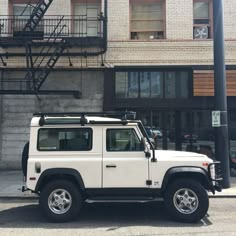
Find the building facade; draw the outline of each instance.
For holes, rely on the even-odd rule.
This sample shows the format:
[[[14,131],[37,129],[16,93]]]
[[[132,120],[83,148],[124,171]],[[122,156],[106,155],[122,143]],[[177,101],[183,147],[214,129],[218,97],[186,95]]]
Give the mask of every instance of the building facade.
[[[213,35],[213,0],[64,0],[44,1],[48,8],[42,8],[43,16],[34,18],[39,24],[27,24],[39,1],[35,0],[28,5],[28,0],[0,0],[0,23],[1,27],[0,40],[0,84],[1,88],[0,103],[0,169],[11,169],[20,168],[22,150],[24,143],[28,140],[30,119],[35,111],[51,112],[121,110],[132,110],[137,112],[138,118],[143,120],[145,125],[162,131],[162,136],[157,139],[158,148],[194,151],[198,148],[209,148],[214,151],[214,130],[211,125],[211,112],[214,108]],[[227,77],[227,88],[231,149],[232,153],[236,150],[234,146],[236,121],[236,25],[234,18],[236,11],[236,1],[228,0],[224,2],[225,45]],[[61,53],[56,53],[57,47],[61,49]],[[51,61],[53,66],[45,68]],[[45,56],[45,63],[40,63]]]

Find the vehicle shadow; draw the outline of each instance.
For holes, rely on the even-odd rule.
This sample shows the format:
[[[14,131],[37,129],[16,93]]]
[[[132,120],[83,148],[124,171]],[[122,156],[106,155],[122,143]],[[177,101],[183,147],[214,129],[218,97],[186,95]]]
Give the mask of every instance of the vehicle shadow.
[[[201,222],[193,224],[186,224],[172,221],[165,210],[164,204],[161,202],[156,202],[154,203],[102,203],[84,204],[84,205],[78,217],[75,221],[66,223],[48,223],[41,213],[38,204],[31,204],[31,203],[16,207],[10,208],[0,211],[0,228],[41,228],[52,229],[75,228],[94,229],[103,227],[109,230],[114,230],[120,228],[134,226],[168,227],[200,227],[207,226],[212,224],[206,216]]]

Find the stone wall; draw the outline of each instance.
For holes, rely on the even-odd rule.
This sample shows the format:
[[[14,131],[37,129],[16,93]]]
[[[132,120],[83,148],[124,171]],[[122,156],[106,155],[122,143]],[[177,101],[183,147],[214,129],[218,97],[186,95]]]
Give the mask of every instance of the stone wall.
[[[55,72],[50,76],[42,89],[57,89],[78,90],[82,92],[82,96],[81,99],[77,99],[70,95],[62,96],[57,96],[53,95],[47,96],[45,95],[37,97],[32,95],[6,95],[0,96],[0,164],[0,169],[19,169],[21,165],[21,157],[22,149],[27,140],[29,140],[30,122],[33,113],[38,112],[70,112],[93,111],[103,111],[103,72],[83,72],[81,78],[81,72]]]

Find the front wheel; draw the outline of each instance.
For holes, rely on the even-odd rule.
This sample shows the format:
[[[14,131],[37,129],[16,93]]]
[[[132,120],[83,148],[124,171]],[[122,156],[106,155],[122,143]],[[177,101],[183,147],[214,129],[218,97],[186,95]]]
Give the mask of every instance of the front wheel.
[[[193,180],[181,179],[177,180],[169,185],[165,193],[165,204],[166,208],[174,220],[191,223],[192,222],[196,222],[201,220],[206,214],[208,210],[209,206],[209,202],[208,195],[206,191],[201,184]]]
[[[56,180],[48,183],[42,190],[40,194],[39,204],[43,213],[48,219],[49,221],[56,222],[65,222],[70,221],[75,219],[78,214],[82,204],[82,197],[79,191],[77,186],[73,183],[69,181],[65,180]]]

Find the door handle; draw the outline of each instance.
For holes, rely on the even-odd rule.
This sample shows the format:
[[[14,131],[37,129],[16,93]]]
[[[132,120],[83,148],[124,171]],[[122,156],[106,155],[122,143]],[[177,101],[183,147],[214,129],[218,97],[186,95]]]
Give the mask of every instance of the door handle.
[[[106,165],[106,168],[116,168],[116,165]]]

